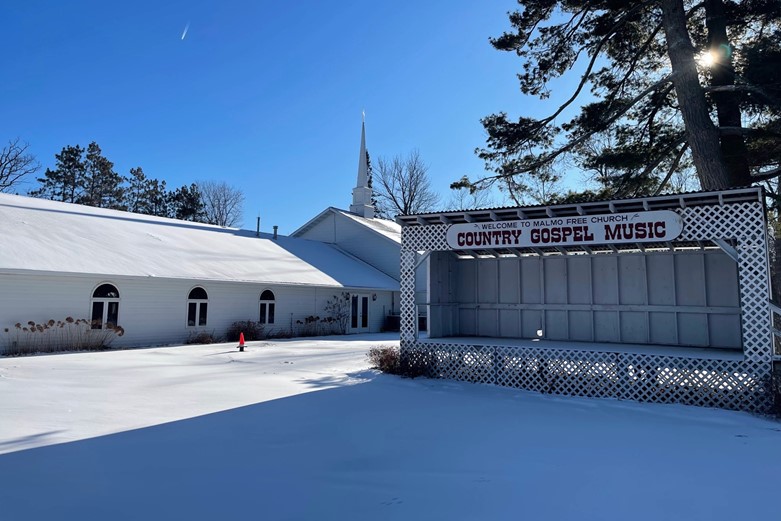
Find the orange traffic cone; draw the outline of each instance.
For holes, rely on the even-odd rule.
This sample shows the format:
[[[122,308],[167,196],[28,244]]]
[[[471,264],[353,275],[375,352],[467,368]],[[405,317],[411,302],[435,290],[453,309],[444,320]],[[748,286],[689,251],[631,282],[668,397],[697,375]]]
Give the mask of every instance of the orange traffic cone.
[[[243,332],[240,333],[239,344],[239,349],[242,353],[244,351],[245,341]]]

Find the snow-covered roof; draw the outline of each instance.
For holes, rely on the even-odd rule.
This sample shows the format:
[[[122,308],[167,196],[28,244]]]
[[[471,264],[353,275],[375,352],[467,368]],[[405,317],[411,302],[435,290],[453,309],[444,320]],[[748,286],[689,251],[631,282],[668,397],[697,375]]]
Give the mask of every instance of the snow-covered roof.
[[[0,193],[0,271],[33,271],[206,280],[218,280],[301,285],[398,290],[398,283],[390,277],[332,245],[298,238],[280,236],[276,239],[264,232],[257,238],[255,232],[84,206]]]
[[[322,212],[293,232],[290,236],[295,237],[300,235],[308,229],[314,226],[330,213],[341,215],[356,222],[374,232],[399,244],[401,243],[401,225],[394,221],[378,218],[365,218],[354,213],[333,207],[328,207]]]
[[[401,225],[394,221],[378,218],[366,218],[353,213],[338,209],[334,210],[349,218],[394,241],[400,244],[401,242]]]

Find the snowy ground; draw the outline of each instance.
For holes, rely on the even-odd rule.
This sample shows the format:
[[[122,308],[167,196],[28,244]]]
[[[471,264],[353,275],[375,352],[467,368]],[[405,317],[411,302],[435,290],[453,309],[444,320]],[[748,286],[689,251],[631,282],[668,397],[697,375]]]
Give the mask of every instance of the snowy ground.
[[[325,520],[440,519],[463,520],[623,519],[656,520],[780,519],[781,423],[725,411],[602,400],[552,397],[508,389],[444,381],[398,379],[368,370],[364,354],[370,345],[398,343],[388,335],[251,343],[244,354],[227,344],[0,359],[0,516],[2,520],[310,519]]]

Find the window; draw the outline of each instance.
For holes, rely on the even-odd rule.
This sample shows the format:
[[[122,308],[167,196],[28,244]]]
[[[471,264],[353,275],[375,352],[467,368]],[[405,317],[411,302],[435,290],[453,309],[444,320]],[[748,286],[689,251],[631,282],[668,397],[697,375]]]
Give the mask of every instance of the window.
[[[97,287],[93,293],[91,304],[91,329],[112,329],[118,325],[119,293],[116,287],[110,284],[103,284]]]
[[[208,301],[208,296],[205,290],[199,286],[190,291],[188,296],[187,311],[187,323],[188,327],[201,326],[205,326],[207,323]]]
[[[260,296],[260,305],[259,322],[262,324],[273,324],[275,316],[275,297],[272,291],[268,290],[264,290]]]

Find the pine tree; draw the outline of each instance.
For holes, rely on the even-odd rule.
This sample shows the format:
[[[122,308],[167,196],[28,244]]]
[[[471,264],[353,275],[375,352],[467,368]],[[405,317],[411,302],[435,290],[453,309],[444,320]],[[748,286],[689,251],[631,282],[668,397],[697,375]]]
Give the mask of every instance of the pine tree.
[[[149,214],[151,215],[163,217],[171,217],[171,212],[169,202],[169,195],[166,189],[166,182],[155,179],[151,179],[149,182],[148,198],[149,208]]]
[[[56,166],[54,170],[47,168],[42,178],[36,178],[40,185],[39,189],[30,192],[30,196],[65,202],[74,203],[81,199],[86,169],[84,158],[84,149],[77,145],[64,147],[60,153],[55,155]]]
[[[171,217],[182,220],[186,220],[200,222],[204,222],[204,206],[200,192],[196,184],[192,183],[189,187],[185,185],[169,193],[169,201]]]
[[[150,180],[147,178],[141,167],[130,168],[130,175],[125,178],[127,185],[124,193],[125,197],[125,205],[128,211],[135,213],[150,214],[149,195],[148,193]]]
[[[103,156],[101,148],[95,141],[88,145],[85,161],[85,172],[83,184],[83,193],[77,202],[90,206],[117,209],[125,209],[123,203],[123,189],[122,185],[123,179],[114,169],[113,163]]]
[[[124,204],[129,212],[165,217],[170,217],[169,204],[170,195],[166,191],[166,182],[147,177],[141,167],[130,168],[130,175],[125,178],[126,186],[124,192]]]
[[[523,60],[522,71],[518,76],[522,93],[545,100],[551,95],[552,80],[568,74],[581,76],[565,102],[540,119],[522,116],[513,122],[505,113],[494,114],[481,120],[488,134],[487,147],[476,151],[494,174],[470,185],[479,186],[495,182],[524,185],[524,177],[537,175],[541,167],[558,167],[559,160],[569,157],[584,168],[609,173],[600,178],[604,195],[641,195],[666,190],[673,176],[693,167],[704,190],[746,185],[781,175],[781,43],[781,3],[764,0],[706,0],[699,2],[664,0],[637,2],[554,0],[519,0],[520,10],[509,14],[512,30],[490,41],[496,49],[515,53]],[[579,103],[583,105],[572,118],[562,118]],[[594,100],[586,103],[582,96],[590,89]],[[582,57],[584,68],[574,66]]]
[[[384,209],[378,202],[377,194],[373,188],[373,171],[369,153],[368,149],[366,150],[367,172],[367,186],[372,189],[371,198],[371,204],[374,208],[375,217],[384,219],[388,218]]]

